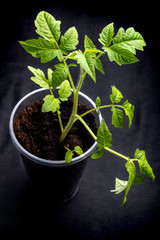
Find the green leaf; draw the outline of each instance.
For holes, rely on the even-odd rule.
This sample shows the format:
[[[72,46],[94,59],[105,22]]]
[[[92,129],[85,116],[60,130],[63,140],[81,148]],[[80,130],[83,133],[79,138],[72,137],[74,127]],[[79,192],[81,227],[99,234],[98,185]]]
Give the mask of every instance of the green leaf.
[[[80,52],[81,54],[81,51],[80,50],[76,51],[78,50],[74,51],[68,54],[68,56],[66,56],[66,59],[71,59],[77,61],[78,61],[77,53]]]
[[[134,156],[135,157],[133,158],[138,160],[139,167],[140,169],[140,173],[145,175],[146,176],[151,177],[153,180],[154,182],[155,176],[152,169],[149,164],[147,160],[145,155],[145,151],[137,149]]]
[[[143,51],[143,47],[147,45],[146,44],[143,38],[140,33],[136,32],[135,32],[134,28],[128,28],[125,33],[124,28],[120,28],[117,34],[113,39],[113,45],[109,47],[109,45],[111,42],[113,36],[113,31],[111,31],[112,34],[109,35],[110,37],[108,42],[108,28],[106,28],[106,34],[102,34],[101,39],[100,39],[102,44],[105,46],[101,47],[108,53],[108,56],[111,62],[114,61],[118,64],[120,65],[125,64],[129,64],[137,62],[139,60],[133,55],[136,54],[136,49]],[[105,44],[105,42],[106,40],[107,44]]]
[[[105,147],[111,147],[112,145],[110,143],[112,139],[112,135],[108,129],[108,128],[103,118],[102,120],[97,133],[97,139],[98,147],[102,149]]]
[[[107,25],[102,31],[100,35],[100,38],[98,39],[103,46],[102,48],[108,48],[112,41],[112,38],[114,34],[114,27],[112,22],[111,24]]]
[[[83,153],[83,151],[80,146],[76,146],[74,149],[74,150],[78,155],[82,155]]]
[[[48,112],[52,111],[53,113],[57,111],[60,107],[60,103],[59,99],[56,98],[55,99],[53,95],[48,95],[43,99],[44,101],[44,102],[42,106],[42,112]]]
[[[125,190],[128,184],[128,181],[124,181],[117,178],[115,180],[115,189],[114,190],[110,190],[110,192],[115,192],[115,194],[118,194]]]
[[[139,61],[129,50],[121,48],[121,45],[120,47],[117,43],[117,45],[113,45],[109,48],[106,49],[106,50],[108,54],[109,59],[111,62],[114,61],[119,65],[121,66],[123,64],[130,64],[135,63]]]
[[[101,50],[95,49],[86,49],[84,53],[85,56],[88,52],[94,59],[95,61],[96,59],[96,54],[99,53],[102,55],[103,55],[103,52]]]
[[[129,177],[127,186],[125,192],[124,198],[122,204],[122,206],[126,203],[127,199],[127,195],[131,187],[134,183],[136,175],[136,169],[134,163],[133,163],[129,161],[128,161],[125,166],[129,174]]]
[[[92,159],[97,159],[102,157],[103,155],[103,149],[100,148],[94,152],[93,153],[91,156]]]
[[[84,70],[89,74],[94,81],[95,82],[96,82],[95,69],[95,65],[94,67],[95,61],[95,59],[93,57],[93,53],[88,52],[85,54],[84,55],[81,51],[77,51],[76,54],[77,63],[79,63]]]
[[[68,164],[69,163],[72,161],[73,155],[74,155],[72,150],[68,149],[65,155],[65,160]]]
[[[34,77],[31,77],[31,80],[40,86],[40,87],[48,89],[49,87],[48,82],[43,72],[44,71],[39,70],[41,69],[36,69],[30,66],[28,66],[28,68],[34,75]]]
[[[118,103],[122,100],[123,96],[119,90],[114,86],[110,86],[112,87],[112,95],[111,93],[110,97],[112,104],[117,103]]]
[[[85,49],[96,49],[96,47],[93,43],[91,39],[86,35],[85,34],[85,38],[84,43]]]
[[[122,106],[123,107],[125,112],[128,117],[129,121],[129,129],[131,127],[133,118],[134,116],[134,107],[130,102],[129,104],[128,100],[124,102]]]
[[[69,67],[77,67],[77,64],[74,64],[72,63],[67,66]]]
[[[69,71],[68,72],[68,67],[61,63],[59,64],[57,64],[55,65],[56,69],[52,74],[52,87],[53,91],[55,90],[57,86],[61,86],[60,85],[63,81],[67,79]]]
[[[37,17],[35,21],[35,25],[37,28],[36,32],[45,39],[49,41],[52,41],[56,43],[59,39],[60,35],[60,26],[61,22],[56,20],[52,15],[44,11],[41,11],[37,16]]]
[[[69,28],[64,35],[64,36],[61,37],[61,42],[60,47],[64,50],[74,50],[76,49],[76,45],[79,43],[78,38],[78,33],[75,27],[71,27],[73,28]]]
[[[68,80],[64,80],[61,84],[60,86],[59,95],[59,99],[62,101],[67,101],[69,96],[73,93],[71,93],[71,88],[70,84]]]
[[[41,62],[44,63],[46,63],[50,61],[56,57],[58,57],[59,61],[62,61],[62,54],[60,49],[57,49],[56,45],[52,42],[49,42],[45,40],[42,38],[37,38],[39,39],[35,39],[23,41],[19,41],[19,42],[24,49],[29,53],[32,54],[33,57],[37,58],[41,58]]]
[[[95,108],[99,108],[101,104],[101,99],[98,97],[97,97],[95,102],[96,106],[97,107]],[[100,113],[99,109],[97,109],[98,116]]]
[[[57,52],[57,57],[60,62],[64,61],[63,60],[63,54],[61,50],[59,48]]]
[[[115,44],[124,49],[126,49],[130,51],[134,54],[136,54],[136,49],[139,50],[143,51],[143,47],[147,45],[146,44],[143,38],[140,33],[136,32],[133,27],[129,28],[126,31],[122,28],[120,28],[117,34],[114,38],[113,41],[114,46]]]
[[[75,150],[71,150],[66,147],[64,147],[68,150],[67,151],[65,155],[65,160],[68,164],[69,163],[71,162],[74,155],[74,151],[75,152],[79,155],[82,155],[83,153],[83,151],[80,146],[77,146],[73,149]]]
[[[105,74],[103,68],[102,64],[100,59],[95,59],[95,65],[96,69],[102,73],[104,75]]]
[[[123,117],[123,112],[119,109],[114,107],[113,106],[111,110],[112,112],[112,125],[113,125],[117,128],[122,128],[123,126],[123,122],[124,118]]]
[[[95,102],[96,106],[96,108],[99,108],[101,104],[101,99],[98,97],[97,97]]]
[[[85,50],[84,54],[88,53],[92,54],[95,58],[96,61],[96,55],[98,52],[101,56],[102,55],[105,53],[101,51],[102,50],[97,49],[95,45],[93,43],[91,39],[87,37],[89,36],[85,35],[84,45],[85,49]]]
[[[52,73],[53,73],[52,69],[48,68],[48,72],[47,70],[48,76],[48,82],[51,88],[52,84]]]
[[[134,185],[140,184],[144,184],[145,183],[144,180],[143,176],[137,174],[135,177],[133,184]]]

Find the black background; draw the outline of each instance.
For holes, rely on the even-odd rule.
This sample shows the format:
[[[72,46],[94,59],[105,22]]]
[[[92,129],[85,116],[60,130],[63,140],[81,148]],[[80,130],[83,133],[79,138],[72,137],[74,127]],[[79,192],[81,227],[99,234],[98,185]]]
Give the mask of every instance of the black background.
[[[0,27],[1,52],[0,57],[0,183],[0,239],[27,239],[31,237],[49,239],[59,239],[63,236],[69,239],[94,239],[98,240],[137,237],[157,237],[159,232],[158,225],[160,214],[160,135],[160,111],[159,52],[159,21],[158,2],[151,1],[143,2],[138,1],[118,2],[93,1],[88,3],[84,1],[67,3],[62,1],[58,3],[45,1],[35,2],[27,1],[15,3],[6,2],[1,6]],[[97,71],[97,85],[93,82],[91,78],[87,77],[81,91],[88,94],[94,101],[99,95],[104,103],[109,102],[110,86],[114,85],[123,93],[124,99],[128,99],[135,107],[135,116],[132,127],[127,129],[127,120],[124,129],[115,129],[111,124],[111,114],[107,111],[102,111],[103,116],[106,120],[113,135],[113,148],[126,156],[133,157],[136,148],[142,149],[146,151],[147,158],[154,171],[156,178],[154,183],[149,179],[145,178],[146,184],[133,187],[129,193],[127,203],[124,207],[120,207],[124,194],[115,195],[109,191],[114,188],[115,177],[126,180],[128,176],[125,169],[123,160],[106,152],[100,160],[90,160],[83,175],[79,192],[71,202],[60,206],[40,201],[34,198],[22,161],[9,136],[8,125],[10,114],[14,106],[20,98],[38,87],[30,79],[31,75],[27,68],[28,65],[40,68],[44,70],[53,66],[54,62],[46,64],[41,64],[39,59],[35,59],[24,51],[17,41],[39,37],[35,32],[34,21],[37,15],[42,9],[52,14],[58,20],[62,20],[61,29],[62,35],[70,27],[75,26],[79,34],[79,48],[83,50],[84,37],[85,33],[91,38],[97,47],[101,46],[97,40],[101,31],[108,24],[114,21],[115,33],[121,27],[127,28],[132,26],[137,31],[141,33],[147,44],[144,52],[136,52],[140,62],[130,65],[120,67],[115,63],[110,63],[107,57],[103,57],[103,65],[105,72],[105,77]],[[74,69],[73,76],[76,82],[78,74]]]

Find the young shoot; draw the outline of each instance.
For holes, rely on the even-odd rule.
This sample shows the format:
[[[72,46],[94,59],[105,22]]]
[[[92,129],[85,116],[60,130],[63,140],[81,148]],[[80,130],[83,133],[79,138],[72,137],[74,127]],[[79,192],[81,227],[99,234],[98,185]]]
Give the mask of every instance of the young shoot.
[[[137,149],[133,159],[125,156],[117,152],[111,148],[112,135],[110,132],[104,119],[103,118],[98,129],[97,135],[94,134],[83,118],[87,114],[94,111],[96,111],[98,115],[101,109],[110,109],[112,113],[112,124],[117,128],[123,128],[124,114],[128,117],[129,125],[130,129],[134,115],[134,106],[127,100],[120,104],[123,98],[122,93],[114,86],[111,87],[111,93],[110,98],[111,102],[107,105],[101,105],[101,101],[99,97],[95,100],[96,107],[81,115],[77,115],[78,94],[87,74],[96,84],[96,69],[104,75],[104,71],[101,60],[102,56],[108,57],[111,62],[115,61],[118,65],[131,64],[139,61],[136,56],[136,50],[142,51],[146,44],[141,34],[135,31],[133,27],[131,27],[125,30],[121,27],[115,35],[114,32],[114,23],[111,23],[104,27],[99,35],[98,41],[102,44],[102,48],[99,50],[89,37],[85,34],[84,43],[84,51],[77,49],[78,42],[78,33],[75,27],[70,27],[62,36],[60,28],[61,21],[57,20],[50,14],[42,10],[37,16],[35,23],[36,31],[39,36],[39,38],[19,42],[24,49],[34,57],[40,59],[42,63],[47,63],[56,58],[58,63],[54,66],[53,70],[49,68],[46,77],[42,70],[32,67],[28,67],[34,76],[30,79],[41,87],[49,90],[48,95],[43,98],[44,102],[42,108],[42,112],[57,112],[61,131],[61,135],[58,141],[63,142],[75,121],[80,121],[88,131],[97,143],[98,149],[92,154],[91,158],[96,159],[102,157],[104,150],[108,151],[113,154],[125,160],[125,167],[128,173],[128,180],[121,180],[116,177],[115,184],[115,190],[110,190],[117,194],[124,191],[124,197],[122,205],[126,203],[128,193],[131,187],[131,186],[144,183],[143,175],[151,177],[154,181],[155,177],[145,155],[145,151]],[[61,118],[61,102],[67,101],[71,94],[71,87],[73,94],[73,106],[72,113],[67,125],[64,127]],[[83,150],[77,145],[73,150],[66,148],[65,161],[70,164],[75,153],[79,155],[83,154]],[[77,87],[75,85],[70,72],[70,67],[80,67],[80,77]],[[58,92],[59,96],[55,98],[54,91],[57,87],[61,87]],[[136,174],[135,162],[138,162],[140,174]],[[68,60],[73,62],[68,65]]]

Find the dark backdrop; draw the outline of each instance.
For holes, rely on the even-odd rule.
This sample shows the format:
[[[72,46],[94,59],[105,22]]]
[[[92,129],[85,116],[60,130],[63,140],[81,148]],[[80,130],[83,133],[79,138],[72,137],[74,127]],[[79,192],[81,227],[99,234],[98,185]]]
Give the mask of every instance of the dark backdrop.
[[[66,3],[61,2],[57,3],[44,1],[34,2],[29,1],[8,3],[8,1],[1,6],[0,29],[1,52],[0,57],[0,239],[29,239],[33,235],[37,240],[40,236],[46,239],[59,239],[63,236],[69,239],[99,240],[110,239],[127,239],[131,237],[158,237],[159,230],[157,225],[160,215],[160,137],[160,96],[159,61],[158,54],[159,24],[158,1],[148,1],[143,3],[139,1],[119,3],[111,3],[103,1],[95,1],[89,2],[85,1]],[[111,124],[110,113],[102,111],[104,117],[107,121],[109,128],[113,135],[113,148],[125,155],[133,157],[136,148],[144,149],[156,176],[155,183],[150,179],[146,179],[146,185],[133,187],[129,193],[127,203],[124,207],[120,207],[123,195],[115,195],[109,191],[114,188],[114,178],[127,179],[124,161],[106,152],[100,160],[90,160],[82,178],[79,192],[72,201],[64,205],[59,206],[36,200],[33,194],[20,157],[9,137],[8,124],[10,113],[19,99],[38,87],[30,79],[31,75],[27,68],[28,65],[45,69],[52,66],[52,63],[42,65],[38,59],[33,59],[31,55],[27,54],[18,43],[18,40],[27,40],[39,36],[35,33],[34,20],[41,9],[47,11],[54,15],[56,19],[62,21],[61,28],[63,34],[70,26],[75,26],[79,33],[79,48],[83,48],[84,34],[88,35],[99,48],[101,46],[97,40],[102,29],[109,23],[114,22],[116,31],[121,25],[125,28],[133,27],[142,34],[147,44],[145,51],[138,53],[139,63],[120,67],[115,63],[110,63],[107,57],[103,58],[103,66],[106,73],[104,76],[97,72],[97,85],[88,76],[81,90],[95,100],[99,94],[103,103],[109,102],[110,86],[115,85],[131,103],[135,105],[135,117],[131,128],[115,129]],[[73,72],[74,79],[77,80],[77,72]]]

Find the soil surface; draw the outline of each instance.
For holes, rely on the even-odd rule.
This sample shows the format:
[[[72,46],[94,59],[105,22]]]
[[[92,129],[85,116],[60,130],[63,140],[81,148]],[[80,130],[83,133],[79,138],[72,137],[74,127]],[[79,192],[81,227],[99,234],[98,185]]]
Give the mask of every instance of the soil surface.
[[[73,150],[75,146],[80,146],[83,150],[84,153],[87,150],[93,145],[94,141],[88,132],[80,122],[76,121],[72,127],[65,140],[61,143],[59,143],[59,138],[61,134],[57,113],[50,112],[46,113],[41,112],[43,101],[39,100],[29,105],[24,109],[24,111],[17,116],[14,122],[14,128],[16,136],[21,145],[29,152],[41,158],[51,160],[64,160],[66,150],[64,146],[68,147],[69,149]],[[73,103],[71,99],[66,102],[61,102],[61,115],[63,126],[65,127],[71,115]],[[94,114],[90,113],[83,118],[95,134],[97,133],[97,126],[95,120]],[[89,110],[87,106],[78,104],[78,114],[82,114]],[[74,157],[77,155],[75,153]]]

